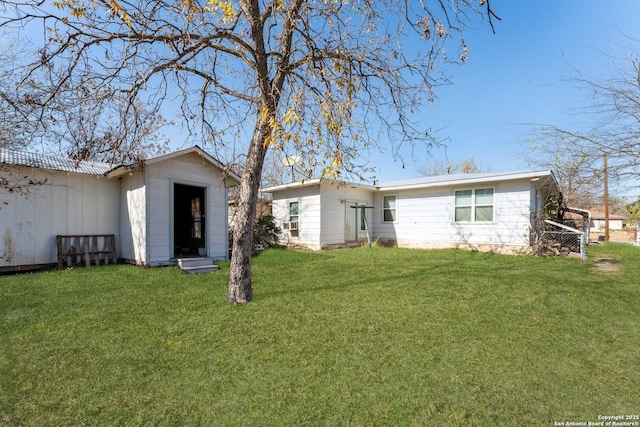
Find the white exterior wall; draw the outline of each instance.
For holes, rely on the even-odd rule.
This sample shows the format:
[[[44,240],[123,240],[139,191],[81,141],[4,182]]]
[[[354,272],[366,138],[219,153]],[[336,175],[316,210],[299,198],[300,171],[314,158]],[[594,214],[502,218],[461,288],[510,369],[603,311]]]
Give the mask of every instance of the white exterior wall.
[[[313,186],[294,188],[278,192],[273,195],[272,211],[277,224],[281,229],[281,244],[287,244],[302,245],[314,249],[320,249],[321,243],[321,210],[320,185]],[[297,233],[286,230],[282,227],[284,222],[289,222],[289,203],[299,201],[299,229]]]
[[[120,237],[116,243],[119,248],[118,257],[139,264],[145,264],[147,257],[146,234],[147,223],[146,222],[146,189],[144,181],[144,173],[135,172],[130,176],[127,175],[121,178],[121,184]]]
[[[347,216],[352,214],[355,218],[355,210],[350,206],[357,202],[371,207],[373,200],[373,196],[372,191],[360,188],[340,187],[324,183],[322,186],[321,207],[321,226],[322,230],[320,240],[320,245],[342,244],[349,240],[356,240],[351,235],[355,236],[355,230],[347,230]],[[360,225],[356,223],[356,228]]]
[[[391,191],[382,191],[376,194],[374,203],[375,207],[373,221],[375,238],[394,239],[400,247],[414,247],[418,248],[473,246],[489,245],[500,248],[507,246],[524,246],[529,244],[530,208],[530,183],[524,180],[516,182],[485,183],[473,186],[448,187]],[[455,223],[454,218],[455,207],[454,195],[456,190],[477,189],[480,188],[494,188],[494,215],[492,223]],[[395,223],[384,223],[382,205],[384,195],[396,195],[397,219]]]
[[[208,256],[220,259],[228,259],[228,226],[227,189],[218,169],[193,152],[186,155],[174,157],[148,166],[145,170],[147,179],[146,196],[148,201],[147,206],[147,248],[148,252],[147,263],[153,265],[168,263],[173,256],[173,199],[174,184],[183,184],[205,188],[206,210],[205,209],[206,243]]]
[[[103,234],[115,234],[117,243],[119,236],[119,207],[120,181],[96,176],[26,168],[13,168],[17,176],[28,176],[33,180],[47,180],[45,185],[32,187],[27,198],[19,194],[3,195],[1,202],[8,202],[0,206],[0,232],[3,239],[3,246],[0,250],[0,266],[44,264],[57,263],[56,235]]]
[[[605,227],[605,219],[594,219],[592,221],[594,226],[590,228],[590,232],[600,232],[604,231]],[[609,219],[609,230],[623,230],[623,220],[619,219]]]
[[[326,183],[309,186],[304,186],[289,188],[273,193],[272,211],[277,224],[281,229],[281,243],[299,245],[318,250],[327,245],[342,244],[347,241],[346,235],[347,215],[355,215],[355,211],[349,206],[356,202],[371,206],[373,202],[373,191],[368,189],[345,187],[340,187]],[[284,229],[283,224],[289,221],[289,203],[299,201],[299,227],[298,234]]]

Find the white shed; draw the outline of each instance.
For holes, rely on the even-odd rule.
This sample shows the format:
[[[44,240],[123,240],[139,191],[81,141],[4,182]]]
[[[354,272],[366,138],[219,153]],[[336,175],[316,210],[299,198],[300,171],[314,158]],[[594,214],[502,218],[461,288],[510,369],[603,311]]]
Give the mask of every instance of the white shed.
[[[591,227],[591,232],[595,233],[604,231],[606,222],[605,214],[600,212],[591,212],[591,219],[592,220]],[[609,230],[623,230],[625,226],[626,218],[622,216],[613,214],[609,214]]]
[[[7,183],[17,183],[16,179],[37,184],[24,186],[29,191],[11,191],[11,185],[6,186],[0,196],[0,230],[3,234],[4,245],[0,258],[0,267],[48,265],[57,263],[56,235],[115,235],[116,256],[126,262],[152,266],[176,263],[175,259],[182,256],[205,256],[221,259],[228,258],[228,217],[227,210],[228,188],[238,183],[239,178],[199,147],[194,147],[148,159],[142,164],[111,165],[97,162],[78,162],[53,156],[4,150],[0,150],[1,174]]]
[[[268,188],[262,190],[273,195],[274,216],[283,226],[283,241],[316,249],[356,240],[363,240],[365,224],[360,215],[365,212],[368,227],[373,239],[392,242],[401,247],[427,248],[450,247],[464,247],[507,252],[531,245],[534,221],[543,209],[545,201],[550,194],[558,194],[558,185],[552,172],[548,170],[504,173],[459,174],[395,181],[375,186],[346,183],[332,185],[325,181],[316,180]],[[367,205],[369,209],[353,209],[358,205]],[[297,227],[295,233],[290,228],[295,222]]]

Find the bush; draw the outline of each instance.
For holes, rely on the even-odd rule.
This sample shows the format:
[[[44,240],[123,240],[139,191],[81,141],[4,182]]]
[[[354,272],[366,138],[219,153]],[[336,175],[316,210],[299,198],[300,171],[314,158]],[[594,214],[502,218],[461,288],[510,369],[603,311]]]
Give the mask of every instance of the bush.
[[[265,214],[256,219],[254,227],[253,242],[254,246],[261,246],[265,248],[279,246],[279,234],[281,233],[281,229],[275,224],[275,217],[270,214]]]

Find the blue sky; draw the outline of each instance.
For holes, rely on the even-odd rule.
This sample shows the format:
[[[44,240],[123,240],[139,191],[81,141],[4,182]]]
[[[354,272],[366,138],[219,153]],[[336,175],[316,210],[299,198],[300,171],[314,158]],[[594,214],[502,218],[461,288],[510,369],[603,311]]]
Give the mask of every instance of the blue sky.
[[[583,90],[567,80],[576,75],[574,68],[594,77],[607,75],[611,63],[606,54],[616,55],[616,49],[633,47],[633,39],[640,45],[640,0],[492,0],[491,5],[502,21],[494,21],[495,35],[487,23],[475,22],[476,29],[465,31],[463,36],[469,51],[469,61],[463,65],[450,65],[443,70],[451,79],[452,85],[436,88],[436,101],[422,110],[420,120],[424,128],[441,129],[438,135],[447,139],[446,148],[434,148],[428,153],[423,149],[412,152],[408,146],[400,152],[402,159],[394,159],[388,153],[370,152],[369,166],[376,168],[377,179],[381,182],[420,176],[419,166],[435,159],[445,162],[472,159],[483,169],[497,172],[529,169],[522,154],[526,149],[526,139],[532,135],[531,128],[523,123],[553,124],[579,130],[579,116],[573,114],[588,101]],[[171,133],[172,145],[176,148],[185,144],[181,132]]]
[[[589,76],[606,76],[611,65],[605,54],[614,54],[621,47],[634,47],[630,37],[640,41],[640,0],[547,0],[539,1],[493,0],[491,5],[502,20],[494,22],[496,33],[492,33],[488,25],[478,26],[477,30],[466,32],[463,37],[469,49],[469,61],[463,65],[453,65],[445,70],[452,80],[452,85],[436,89],[438,98],[433,105],[425,108],[422,117],[426,127],[443,128],[439,135],[448,138],[446,156],[450,161],[472,158],[482,168],[494,171],[522,170],[530,168],[522,157],[531,128],[522,123],[556,124],[574,129],[580,119],[573,113],[587,101],[585,92],[566,80],[577,75],[574,67]],[[408,149],[402,152],[405,161],[390,161],[389,156],[373,153],[370,164],[377,167],[377,176],[381,182],[419,176],[418,166],[429,161],[427,152],[416,152],[417,158],[414,162]],[[445,149],[432,149],[431,157],[445,161]]]

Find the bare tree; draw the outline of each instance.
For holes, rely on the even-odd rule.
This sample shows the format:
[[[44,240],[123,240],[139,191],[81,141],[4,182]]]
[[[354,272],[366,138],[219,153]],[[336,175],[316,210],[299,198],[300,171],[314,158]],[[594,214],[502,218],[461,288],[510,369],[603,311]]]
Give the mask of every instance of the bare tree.
[[[411,113],[434,98],[434,86],[447,81],[440,68],[445,62],[466,62],[468,54],[464,40],[453,36],[468,28],[474,14],[492,23],[496,18],[487,0],[480,0],[478,7],[465,0],[429,3],[416,1],[242,0],[156,0],[108,1],[56,0],[50,8],[43,2],[13,1],[3,1],[3,27],[25,30],[39,23],[47,40],[31,69],[45,71],[50,95],[41,102],[48,103],[58,96],[72,96],[86,89],[97,99],[118,99],[123,119],[131,116],[140,102],[153,114],[160,113],[162,104],[175,104],[193,134],[208,141],[216,152],[224,150],[227,135],[242,135],[238,128],[248,132],[242,171],[229,281],[229,302],[239,305],[252,298],[250,261],[253,223],[264,158],[270,148],[301,156],[300,170],[317,171],[326,179],[339,180],[344,173],[358,173],[366,163],[358,154],[378,144],[431,143],[431,136],[411,121]]]
[[[126,161],[138,161],[148,155],[167,151],[167,141],[160,132],[166,121],[163,117],[149,112],[144,104],[137,102],[133,104],[126,115],[121,115],[122,107],[131,103],[124,95],[101,97],[88,87],[83,85],[76,91],[56,94],[47,83],[51,83],[50,67],[29,65],[24,58],[31,58],[28,43],[15,40],[0,48],[0,146],[9,149],[23,149],[29,147],[65,155],[77,160],[94,160],[115,163]]]
[[[598,201],[598,196],[601,192],[602,182],[602,159],[593,152],[583,150],[570,143],[553,131],[547,133],[540,130],[535,138],[530,140],[528,150],[525,155],[526,160],[529,165],[536,168],[548,168],[554,170],[566,206],[588,209],[595,205]]]
[[[24,63],[20,58],[24,51],[18,40],[8,37],[0,32],[3,37],[0,46],[0,148],[13,149],[20,149],[32,143],[42,133],[38,121],[29,120],[34,110],[33,98],[27,94],[27,90],[19,84],[20,80],[18,73]]]
[[[421,175],[428,176],[434,176],[464,173],[462,174],[478,173],[485,172],[476,163],[474,159],[466,159],[458,161],[443,161],[439,159],[434,159],[434,160],[419,167],[418,171]]]
[[[640,53],[632,48],[620,57],[606,56],[610,64],[610,72],[608,76],[599,78],[587,76],[579,70],[575,70],[576,75],[571,81],[577,84],[586,91],[588,100],[584,109],[574,116],[576,125],[571,129],[564,126],[549,124],[536,127],[533,131],[532,148],[529,156],[533,163],[553,166],[560,175],[560,180],[567,197],[574,199],[575,204],[594,202],[587,197],[587,193],[599,193],[602,186],[604,169],[603,158],[607,156],[607,171],[611,182],[619,184],[637,177],[640,171]]]

